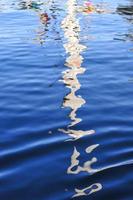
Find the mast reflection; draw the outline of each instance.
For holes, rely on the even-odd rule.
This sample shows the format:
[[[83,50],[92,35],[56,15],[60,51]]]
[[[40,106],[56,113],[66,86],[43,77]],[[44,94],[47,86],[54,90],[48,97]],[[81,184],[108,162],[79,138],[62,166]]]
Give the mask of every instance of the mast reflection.
[[[85,131],[81,130],[75,130],[70,127],[72,127],[80,122],[81,122],[82,119],[77,117],[77,110],[85,104],[85,100],[80,96],[76,95],[76,92],[80,89],[81,85],[77,77],[79,74],[83,74],[85,72],[85,68],[82,67],[83,57],[81,54],[86,48],[87,47],[81,44],[80,43],[79,38],[80,26],[77,19],[76,18],[76,1],[74,0],[70,0],[67,2],[67,6],[68,10],[67,15],[63,21],[62,22],[62,28],[64,31],[65,38],[67,39],[67,43],[63,45],[65,46],[64,47],[69,56],[67,57],[65,65],[69,68],[64,72],[62,79],[63,77],[63,82],[70,90],[69,94],[67,94],[64,98],[63,103],[63,107],[67,107],[71,108],[71,111],[69,115],[71,122],[68,126],[66,130],[64,129],[59,129],[59,132],[60,131],[67,134],[73,138],[75,140],[80,138],[85,135],[89,135],[95,133],[95,131],[93,130],[89,130]]]
[[[78,109],[82,107],[86,102],[85,101],[82,97],[77,95],[76,92],[80,89],[81,85],[79,81],[77,76],[84,73],[86,69],[82,67],[82,64],[84,59],[82,55],[81,54],[86,48],[87,47],[81,44],[80,45],[80,40],[79,36],[80,30],[80,26],[77,19],[75,18],[77,17],[76,13],[77,7],[76,0],[68,0],[67,5],[67,15],[63,21],[62,20],[62,25],[61,25],[64,32],[65,38],[67,41],[64,45],[64,47],[68,56],[66,59],[65,66],[69,68],[63,73],[63,74],[62,80],[66,87],[70,89],[70,92],[64,97],[63,102],[63,107],[67,107],[72,108],[70,112],[69,117],[71,120],[70,124],[68,125],[66,129],[60,129],[58,130],[69,135],[72,139],[72,140],[76,140],[86,135],[94,134],[96,132],[93,130],[86,130],[88,131],[80,130],[76,130],[73,128],[76,124],[80,123],[82,119],[78,117],[77,118],[77,113]],[[74,146],[74,149],[72,154],[71,159],[70,165],[67,170],[67,174],[73,174],[71,175],[82,173],[80,172],[85,172],[89,174],[93,174],[93,173],[97,172],[97,170],[92,168],[92,166],[96,161],[97,163],[97,158],[93,157],[89,160],[88,160],[81,165],[80,159],[80,155],[81,155],[76,146]],[[75,188],[75,193],[72,197],[72,198],[82,196],[86,196],[98,191],[102,189],[102,185],[99,183],[94,183],[94,184],[86,187],[82,189],[79,189]],[[86,154],[91,154],[99,145],[100,144],[95,144],[90,146],[85,149]]]

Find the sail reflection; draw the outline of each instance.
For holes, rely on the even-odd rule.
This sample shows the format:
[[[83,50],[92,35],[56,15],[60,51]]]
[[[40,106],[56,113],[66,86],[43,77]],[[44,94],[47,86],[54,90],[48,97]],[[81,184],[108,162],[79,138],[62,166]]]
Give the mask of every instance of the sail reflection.
[[[81,54],[86,48],[87,47],[81,44],[80,43],[79,38],[80,26],[77,19],[76,18],[76,8],[77,10],[76,1],[74,0],[69,0],[67,3],[67,11],[68,11],[67,15],[63,21],[62,22],[62,28],[64,31],[65,39],[67,39],[67,43],[63,45],[65,46],[64,47],[69,56],[67,57],[65,65],[69,68],[63,73],[63,82],[70,90],[69,94],[67,94],[64,98],[63,103],[63,107],[67,107],[71,108],[71,111],[69,115],[71,121],[67,128],[67,130],[63,129],[59,129],[59,131],[63,131],[62,132],[67,134],[73,138],[74,139],[78,139],[85,135],[93,134],[96,131],[92,130],[86,130],[88,131],[79,130],[75,130],[70,127],[72,127],[82,121],[82,119],[77,117],[77,113],[78,109],[82,107],[86,102],[85,101],[82,97],[77,95],[76,92],[80,89],[81,85],[79,81],[77,76],[84,73],[86,69],[82,67],[83,57]]]

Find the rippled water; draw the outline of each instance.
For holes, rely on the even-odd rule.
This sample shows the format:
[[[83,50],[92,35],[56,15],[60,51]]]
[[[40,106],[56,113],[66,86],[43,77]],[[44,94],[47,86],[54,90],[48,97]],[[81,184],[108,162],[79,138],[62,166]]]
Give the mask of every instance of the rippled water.
[[[132,135],[133,129],[133,45],[133,2],[126,0],[105,1],[97,0],[93,1],[96,10],[91,13],[86,13],[82,11],[83,1],[69,0],[30,1],[12,0],[0,0],[0,7],[0,122],[0,176],[1,180],[0,189],[0,200],[68,200],[72,198],[82,200],[133,200],[133,139]],[[48,13],[48,19],[45,24],[41,13]]]

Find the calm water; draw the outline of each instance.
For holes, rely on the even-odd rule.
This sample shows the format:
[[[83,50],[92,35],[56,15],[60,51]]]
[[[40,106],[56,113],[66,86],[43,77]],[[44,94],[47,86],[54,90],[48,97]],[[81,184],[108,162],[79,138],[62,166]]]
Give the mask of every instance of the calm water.
[[[31,3],[19,0],[0,0],[0,7],[0,118],[0,200],[68,200],[72,198],[79,200],[133,200],[133,94],[133,1],[123,0],[115,0],[109,1],[94,0],[93,2],[102,12],[87,14],[80,11],[84,1],[78,0],[63,0],[35,1]],[[41,19],[41,13],[47,13],[50,19],[46,25]]]

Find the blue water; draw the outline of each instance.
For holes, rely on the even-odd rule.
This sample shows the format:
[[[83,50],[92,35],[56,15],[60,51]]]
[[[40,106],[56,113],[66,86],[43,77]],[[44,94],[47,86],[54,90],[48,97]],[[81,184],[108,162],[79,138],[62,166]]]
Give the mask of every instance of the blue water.
[[[133,2],[125,0],[113,0],[111,1],[93,0],[95,7],[100,8],[101,12],[95,12],[88,14],[81,11],[81,6],[85,2],[72,0],[33,1],[9,0],[0,0],[0,47],[0,200],[68,200],[72,198],[80,200],[132,200],[133,198],[133,121]],[[41,21],[41,13],[47,13],[49,18],[46,24]]]

